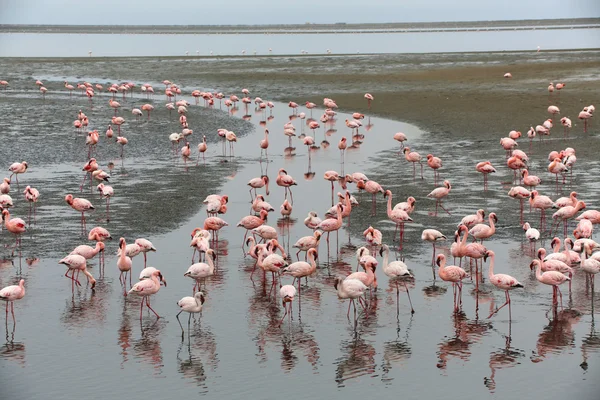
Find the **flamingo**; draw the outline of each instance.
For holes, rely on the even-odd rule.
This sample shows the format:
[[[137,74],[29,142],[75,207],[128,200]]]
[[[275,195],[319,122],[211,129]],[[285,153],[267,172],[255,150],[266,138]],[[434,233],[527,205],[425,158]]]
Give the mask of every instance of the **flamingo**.
[[[440,158],[438,157],[433,156],[432,154],[428,154],[427,157],[427,163],[429,167],[433,169],[434,175],[434,184],[438,184],[437,183],[439,177],[439,173],[438,169],[442,167],[442,162]]]
[[[396,227],[393,238],[394,242],[396,238],[396,233],[399,227],[400,232],[399,245],[399,250],[402,251],[403,242],[404,236],[404,226],[405,222],[410,222],[414,221],[410,217],[407,212],[401,209],[391,209],[392,198],[392,194],[390,190],[386,190],[384,194],[384,198],[387,198],[387,217],[395,223]]]
[[[365,239],[368,244],[372,246],[378,246],[382,244],[382,234],[380,230],[376,229],[371,226],[370,226],[363,232],[363,236],[365,236]]]
[[[196,289],[201,290],[200,280],[205,285],[206,278],[214,275],[215,266],[214,261],[217,257],[213,249],[208,249],[205,254],[207,263],[198,263],[192,264],[184,274],[184,277],[188,277],[195,280],[195,284],[192,291],[195,293]]]
[[[380,193],[384,194],[384,198],[386,197],[385,192],[382,186],[378,183],[374,181],[370,180],[364,184],[364,190],[366,191],[372,195],[372,215],[375,215],[376,207],[376,194],[380,192]]]
[[[87,245],[81,245],[76,247],[70,254],[75,254],[83,256],[87,261],[95,257],[99,253],[105,249],[105,244],[102,242],[97,242],[95,246],[96,247],[92,247]]]
[[[535,242],[537,242],[540,238],[540,233],[538,229],[532,228],[530,224],[527,221],[522,227],[525,232],[525,235],[529,242],[530,242],[532,254],[535,250]]]
[[[469,231],[469,234],[475,238],[475,240],[481,240],[482,244],[484,239],[488,239],[495,234],[496,229],[495,228],[495,223],[499,222],[495,213],[490,213],[488,217],[489,226],[482,223],[474,225]]]
[[[399,313],[399,280],[401,280],[405,287],[409,301],[411,309],[411,315],[415,312],[411,302],[409,290],[404,279],[402,279],[406,277],[411,278],[413,277],[409,270],[404,262],[400,261],[389,262],[389,256],[390,248],[385,244],[383,244],[379,252],[381,257],[383,255],[383,265],[382,270],[390,280],[394,280],[396,284],[397,302],[397,313]]]
[[[316,247],[311,247],[306,250],[307,254],[308,262],[302,261],[298,261],[289,265],[281,270],[281,275],[288,275],[294,277],[294,282],[298,279],[298,294],[301,290],[301,280],[303,277],[306,278],[313,275],[316,271],[317,266],[315,260],[318,259],[318,253]],[[318,247],[318,238],[316,244]]]
[[[264,140],[263,138],[260,142],[261,154],[260,158],[262,161],[262,156],[264,150],[265,156],[265,157],[268,161],[268,157],[267,150],[269,146],[268,136],[269,132],[267,129],[265,129],[264,134]]]
[[[561,208],[553,214],[552,218],[556,223],[554,229],[557,230],[561,219],[563,221],[564,229],[564,236],[567,237],[567,230],[568,220],[573,218],[581,210],[586,208],[586,204],[582,201],[577,201],[576,205],[574,206],[569,205]]]
[[[462,303],[462,281],[467,275],[466,271],[458,266],[452,265],[446,266],[446,257],[443,253],[437,256],[436,263],[439,268],[439,275],[442,280],[452,283],[453,290],[454,304],[454,311],[456,314],[459,310],[459,307]]]
[[[366,93],[364,96],[365,99],[367,99],[368,105],[369,112],[371,109],[371,103],[374,99],[373,95],[369,94],[371,93]]]
[[[142,319],[142,312],[144,303],[144,299],[148,308],[156,315],[157,319],[161,318],[152,308],[150,305],[150,296],[157,293],[160,289],[161,286],[160,283],[163,278],[162,274],[160,270],[155,270],[151,275],[150,279],[145,279],[138,282],[129,290],[128,294],[134,294],[142,297],[140,309],[140,322]]]
[[[518,199],[520,202],[520,222],[523,223],[523,200],[526,198],[530,199],[531,193],[526,189],[520,186],[516,186],[514,187],[513,187],[509,190],[508,195],[513,198]]]
[[[229,141],[230,155],[231,156],[235,155],[233,150],[235,148],[233,147],[233,143],[237,142],[237,137],[235,133],[231,131],[227,131],[226,135],[225,133],[225,138],[228,143]]]
[[[12,218],[8,210],[3,208],[2,212],[2,216],[4,221],[4,227],[11,233],[15,235],[16,240],[15,247],[20,247],[21,243],[21,236],[26,230],[26,226],[24,221],[20,218]]]
[[[509,320],[511,320],[511,308],[509,290],[512,290],[516,288],[523,288],[524,286],[513,277],[509,275],[505,274],[494,274],[494,270],[495,254],[493,251],[489,250],[485,253],[484,260],[485,262],[489,256],[490,260],[488,274],[488,278],[491,283],[498,288],[505,291],[506,302],[501,306],[491,313],[488,317],[488,320],[501,309],[508,304],[509,308]]]
[[[285,188],[285,199],[287,199],[287,195],[289,191],[291,203],[293,206],[293,197],[291,189],[291,186],[297,185],[297,182],[289,175],[287,173],[282,167],[278,172],[278,177],[277,175],[276,181],[277,185]]]
[[[126,277],[129,273],[130,283],[131,288],[131,277],[132,261],[131,257],[127,255],[127,245],[125,240],[122,236],[119,240],[119,247],[120,251],[119,256],[117,262],[117,266],[120,271],[119,279],[121,284],[123,284],[124,288],[124,293],[125,295]]]
[[[427,195],[428,198],[432,198],[436,199],[436,210],[435,215],[437,215],[438,206],[440,207],[450,215],[451,215],[449,211],[445,209],[441,203],[441,200],[448,195],[451,189],[451,183],[447,180],[443,180],[443,187],[439,187],[435,189]]]
[[[479,162],[476,166],[476,170],[484,175],[484,190],[487,190],[488,184],[488,174],[490,173],[494,173],[497,171],[496,170],[493,166],[490,161],[482,161],[484,162]]]
[[[553,306],[557,306],[558,302],[557,292],[560,297],[561,305],[562,307],[562,294],[558,286],[567,281],[572,280],[567,276],[560,272],[556,271],[548,271],[541,273],[542,266],[542,262],[536,258],[531,264],[530,267],[532,270],[535,266],[536,279],[540,282],[544,284],[549,285],[553,287]]]
[[[13,324],[16,324],[16,321],[14,313],[14,301],[22,299],[25,295],[26,291],[24,285],[25,281],[22,279],[20,279],[19,284],[15,285],[7,286],[0,290],[0,300],[6,301],[6,320],[8,319],[8,315],[9,305],[10,305],[12,317],[13,317]]]
[[[292,247],[298,249],[297,255],[297,259],[299,262],[299,255],[302,251],[306,252],[305,259],[307,255],[308,250],[313,249],[318,249],[319,242],[322,235],[322,232],[318,230],[315,230],[312,236],[306,236],[299,239]]]
[[[76,270],[78,275],[80,271],[86,276],[88,281],[91,285],[92,291],[95,287],[96,281],[91,274],[87,269],[86,260],[83,256],[76,254],[70,254],[65,257],[59,261],[59,264],[65,264],[68,268],[65,276],[72,280],[72,289],[75,282],[78,286],[82,286],[81,285],[77,278],[74,277]],[[71,277],[67,275],[70,270],[72,272]]]
[[[485,215],[485,211],[482,209],[478,209],[476,213],[465,216],[457,226],[464,225],[468,228],[471,228],[477,224],[479,224],[483,222]]]
[[[358,299],[359,303],[365,308],[362,298],[367,287],[364,283],[357,279],[344,279],[340,277],[336,277],[334,283],[334,288],[336,289],[337,293],[339,299],[350,299],[347,316],[349,319],[350,305],[354,305],[354,300]],[[356,306],[354,306],[355,314],[356,312]]]
[[[252,215],[247,216],[243,218],[238,222],[237,227],[242,227],[246,230],[245,235],[243,239],[243,244],[245,242],[247,237],[248,231],[253,229],[263,224],[268,216],[268,212],[265,210],[261,210],[259,217]]]
[[[594,283],[595,277],[600,271],[600,260],[593,258],[589,258],[592,254],[592,250],[589,244],[585,244],[583,253],[584,257],[581,262],[581,269],[588,274],[591,278],[591,289],[594,293]],[[1,291],[0,296],[1,298]]]
[[[410,147],[406,147],[402,150],[405,156],[406,161],[411,162],[413,165],[413,180],[415,179],[416,169],[415,163],[419,163],[421,167],[421,177],[423,180],[423,169],[422,158],[420,154],[416,152],[411,151]]]
[[[189,315],[188,320],[188,332],[190,328],[191,315],[197,313],[202,313],[203,305],[205,301],[205,297],[203,292],[199,291],[192,297],[188,296],[184,297],[177,302],[177,304],[180,308],[180,312],[176,316],[182,330],[182,340],[184,336],[184,330],[179,319],[179,315],[183,312],[188,312]]]
[[[334,182],[339,181],[340,177],[338,173],[335,171],[325,171],[324,175],[324,179],[331,182],[331,203],[333,207],[334,201]]]
[[[541,213],[540,222],[540,226],[542,231],[544,230],[545,216],[545,210],[552,208],[557,208],[556,204],[547,196],[539,195],[538,190],[533,190],[530,195],[530,203],[531,207],[539,209]]]
[[[329,236],[332,231],[337,231],[341,228],[342,224],[342,208],[341,204],[337,204],[337,212],[336,219],[327,219],[322,221],[316,228],[319,229],[323,231],[323,232],[327,232],[327,236],[326,240],[328,245],[329,250]]]
[[[393,138],[400,143],[400,149],[402,150],[404,147],[404,142],[407,141],[407,137],[404,133],[400,132],[396,132],[398,133],[395,133]],[[400,153],[401,152],[397,153],[400,154]]]
[[[322,221],[319,217],[318,219],[317,213],[313,211],[310,211],[304,221],[305,226],[312,230],[317,229],[319,225]]]
[[[292,304],[292,300],[293,301],[296,294],[296,288],[292,285],[285,285],[280,288],[279,294],[282,302],[285,312],[279,323],[280,327],[287,314],[289,316],[291,325]]]
[[[83,228],[85,229],[86,220],[85,219],[84,212],[96,209],[95,208],[90,201],[82,198],[74,198],[72,194],[68,194],[65,196],[65,200],[69,206],[70,206],[75,210],[81,213],[81,220]]]
[[[107,223],[109,220],[109,210],[110,198],[114,195],[114,191],[112,187],[101,183],[97,186],[98,193],[99,191],[102,198],[106,199],[106,207]]]
[[[17,184],[18,185],[19,184],[18,179],[18,174],[21,174],[26,172],[28,168],[28,165],[26,161],[24,161],[20,163],[16,162],[10,165],[9,170],[11,173],[9,180],[12,181],[12,178],[14,174],[15,176]]]
[[[421,240],[431,242],[433,246],[432,260],[431,265],[434,266],[436,257],[436,250],[435,245],[437,241],[442,241],[447,239],[447,237],[437,230],[433,229],[426,229],[422,231]],[[434,280],[435,278],[435,271],[434,273]]]

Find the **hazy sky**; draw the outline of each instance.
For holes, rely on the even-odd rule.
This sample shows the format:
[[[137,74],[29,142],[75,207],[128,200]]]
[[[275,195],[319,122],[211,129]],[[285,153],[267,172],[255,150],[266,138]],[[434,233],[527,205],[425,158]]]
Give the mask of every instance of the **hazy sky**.
[[[305,0],[299,1],[277,0],[217,0],[210,2],[203,0],[174,1],[156,0],[0,0],[0,24],[56,24],[99,25],[103,24],[158,25],[196,24],[200,25],[227,24],[275,24],[279,23],[392,22],[484,20],[565,18],[578,17],[600,17],[600,0],[361,0]]]

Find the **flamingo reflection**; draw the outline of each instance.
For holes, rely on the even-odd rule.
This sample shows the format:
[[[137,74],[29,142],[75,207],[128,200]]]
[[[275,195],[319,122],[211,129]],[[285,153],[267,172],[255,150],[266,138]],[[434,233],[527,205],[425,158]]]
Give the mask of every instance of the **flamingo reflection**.
[[[519,360],[525,356],[525,352],[521,350],[511,349],[510,344],[511,341],[510,336],[506,336],[505,341],[505,347],[496,351],[491,353],[490,356],[489,365],[491,372],[490,376],[484,378],[484,384],[493,394],[496,387],[495,375],[497,370],[513,367],[521,363]]]

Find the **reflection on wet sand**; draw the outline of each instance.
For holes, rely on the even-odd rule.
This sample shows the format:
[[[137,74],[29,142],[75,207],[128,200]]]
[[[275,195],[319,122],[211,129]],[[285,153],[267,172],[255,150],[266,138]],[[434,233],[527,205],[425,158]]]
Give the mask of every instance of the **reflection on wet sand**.
[[[506,336],[505,341],[505,347],[496,351],[491,353],[490,356],[489,365],[491,372],[489,377],[484,377],[484,384],[493,394],[496,387],[496,381],[495,379],[496,371],[501,369],[514,367],[520,363],[520,359],[525,357],[525,352],[521,350],[511,349],[510,344],[511,341],[510,336]]]
[[[401,366],[412,356],[412,348],[409,342],[409,335],[413,320],[412,315],[401,339],[400,337],[401,329],[398,321],[397,336],[395,340],[384,342],[383,347],[383,353],[382,368],[383,372],[381,380],[387,384],[391,384],[394,379],[390,374],[393,367],[397,365]]]
[[[0,359],[4,359],[15,362],[17,364],[22,367],[25,367],[25,343],[18,342],[14,342],[12,339],[14,339],[14,330],[10,333],[7,329],[7,343],[0,347]],[[10,341],[8,337],[13,337]]]
[[[95,290],[90,289],[85,287],[81,288],[77,287],[70,297],[66,301],[66,307],[62,314],[60,319],[63,324],[71,328],[78,329],[95,324],[101,326],[105,323],[109,300],[112,294],[112,285],[102,281],[98,281]]]
[[[376,369],[376,363],[375,358],[376,352],[375,348],[358,334],[353,334],[353,338],[349,340],[345,340],[341,342],[341,351],[343,355],[335,361],[336,368],[335,380],[339,388],[346,386],[346,381],[355,379],[365,375],[371,375],[375,373]]]
[[[569,348],[574,348],[575,344],[575,338],[573,326],[579,322],[582,315],[579,311],[571,309],[566,309],[557,313],[555,318],[549,320],[549,324],[543,328],[542,332],[538,335],[538,339],[536,345],[536,350],[531,357],[531,361],[535,363],[540,362],[550,354],[558,354]]]
[[[457,358],[465,362],[471,357],[471,351],[470,347],[475,343],[479,342],[492,326],[491,322],[482,322],[478,320],[468,320],[464,312],[459,313],[453,313],[451,317],[454,328],[454,336],[440,343],[437,354],[439,358],[437,367],[441,369],[446,369],[448,361],[452,358]]]
[[[162,375],[164,364],[160,337],[166,325],[164,320],[160,319],[147,326],[140,326],[141,334],[140,338],[132,341],[132,349],[135,357],[153,367],[155,371],[155,375]]]
[[[218,358],[216,338],[210,329],[206,328],[202,328],[194,321],[193,334],[188,336],[186,340],[182,340],[177,351],[177,355],[178,371],[188,380],[205,389],[207,389],[205,382],[207,377],[204,362],[208,365],[213,373],[217,369],[219,360]]]

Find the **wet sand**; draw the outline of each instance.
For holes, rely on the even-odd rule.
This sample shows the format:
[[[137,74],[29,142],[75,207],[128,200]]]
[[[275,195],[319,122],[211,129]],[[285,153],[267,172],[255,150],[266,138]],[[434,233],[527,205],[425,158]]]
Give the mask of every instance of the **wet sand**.
[[[2,382],[25,382],[23,372],[39,378],[27,387],[31,393],[76,399],[80,392],[63,389],[78,373],[95,379],[75,380],[85,393],[143,398],[155,394],[280,397],[283,390],[297,393],[299,399],[343,394],[349,398],[389,398],[385,389],[404,392],[407,398],[442,397],[450,390],[466,399],[517,397],[528,390],[551,397],[568,391],[584,398],[598,387],[592,376],[598,368],[600,346],[593,315],[599,301],[586,291],[584,275],[576,275],[571,295],[563,288],[566,309],[550,319],[550,289],[538,283],[527,267],[531,259],[515,210],[517,203],[506,197],[512,175],[503,165],[504,153],[497,142],[512,129],[524,130],[548,118],[548,81],[565,81],[568,87],[554,101],[568,116],[598,99],[598,52],[543,53],[475,54],[456,55],[233,58],[226,59],[0,60],[12,86],[2,95],[0,120],[13,147],[0,149],[0,159],[14,161],[14,154],[30,156],[37,163],[19,180],[44,188],[37,224],[23,240],[23,254],[12,258],[4,248],[0,274],[2,285],[24,275],[30,292],[16,308],[18,325],[1,350]],[[321,177],[325,170],[340,168],[337,139],[350,134],[341,112],[329,138],[332,146],[312,152],[312,176],[306,150],[296,138],[294,156],[285,156],[282,128],[292,112],[279,102],[267,127],[271,130],[271,163],[258,163],[261,113],[250,109],[251,122],[241,120],[243,105],[233,118],[220,111],[190,106],[194,145],[206,133],[211,151],[206,167],[187,166],[169,151],[168,134],[179,127],[163,108],[164,96],[155,95],[156,114],[148,121],[134,122],[129,110],[147,101],[128,97],[121,112],[128,120],[125,131],[131,142],[121,160],[116,145],[104,141],[99,149],[102,167],[114,160],[114,218],[109,225],[114,236],[148,236],[160,250],[149,261],[164,270],[170,285],[151,300],[162,318],[157,323],[148,315],[139,323],[139,299],[123,298],[117,278],[114,242],[106,256],[106,274],[93,293],[86,287],[74,291],[57,260],[80,241],[77,213],[65,206],[64,191],[78,192],[84,158],[83,136],[74,134],[70,122],[82,107],[100,131],[111,114],[107,95],[97,96],[91,111],[85,97],[68,98],[62,86],[63,80],[105,82],[111,79],[153,83],[158,92],[162,78],[178,82],[186,92],[199,88],[238,94],[243,86],[264,99],[322,102],[323,97],[334,98],[344,110],[366,112],[365,91],[376,96],[363,144],[347,152],[346,172],[362,171],[394,192],[394,204],[412,194],[418,199],[413,224],[407,225],[404,256],[416,278],[408,283],[417,314],[411,315],[403,292],[397,316],[394,288],[378,268],[380,284],[370,317],[360,316],[357,332],[346,318],[346,304],[337,299],[331,279],[355,269],[354,248],[364,242],[360,233],[370,223],[379,227],[390,244],[393,229],[379,195],[376,215],[370,215],[370,197],[357,195],[362,203],[353,213],[351,227],[339,232],[340,251],[329,254],[322,242],[318,273],[295,306],[292,326],[275,327],[282,314],[279,303],[267,299],[271,281],[251,283],[252,262],[241,254],[243,230],[232,225],[249,212],[247,181],[266,172],[273,180],[278,167],[285,167],[300,183],[294,190],[294,222],[281,221],[277,211],[269,217],[286,247],[309,232],[301,223],[309,209],[321,213],[329,207],[330,184]],[[512,324],[504,312],[487,321],[486,315],[504,300],[503,293],[484,283],[480,294],[474,293],[472,282],[465,283],[463,313],[452,314],[451,286],[431,278],[431,245],[420,240],[422,228],[436,228],[449,235],[460,217],[481,207],[501,215],[497,234],[488,246],[497,252],[498,271],[515,275],[527,288],[513,293]],[[543,144],[533,143],[531,169],[544,179],[542,190],[555,198],[576,188],[591,210],[600,208],[594,176],[600,171],[596,123],[586,135],[577,124],[566,143],[559,126]],[[190,261],[189,232],[205,218],[201,198],[212,191],[231,195],[227,227],[221,234],[218,271],[209,281],[205,313],[182,343],[174,301],[191,293],[192,282],[182,276]],[[427,166],[424,179],[412,179],[412,168],[400,156],[392,135],[397,131],[407,132],[410,146],[422,154],[437,153],[445,162],[440,176],[454,185],[445,205],[453,215],[432,215],[435,204],[424,197],[435,185]],[[577,148],[578,161],[572,182],[555,193],[552,177],[545,172],[547,152],[568,146]],[[223,162],[215,129],[222,125],[241,133],[236,158]],[[485,193],[472,165],[487,157],[500,169]],[[283,190],[273,184],[269,201],[277,210],[283,199]],[[51,91],[43,102],[33,82],[40,77]],[[28,209],[17,192],[16,214],[26,217]],[[550,388],[538,376],[551,376],[561,389]],[[92,220],[102,225],[102,201]],[[1,244],[11,244],[12,237],[1,234]],[[513,72],[513,80],[501,78],[505,71]],[[140,259],[134,259],[134,272],[140,272]],[[322,127],[316,133],[319,143],[324,139]],[[538,213],[525,214],[537,223]],[[302,121],[293,120],[299,134]],[[84,196],[98,196],[86,188]],[[398,121],[413,121],[419,128]],[[448,252],[448,241],[439,250]],[[519,143],[527,151],[527,139]]]

